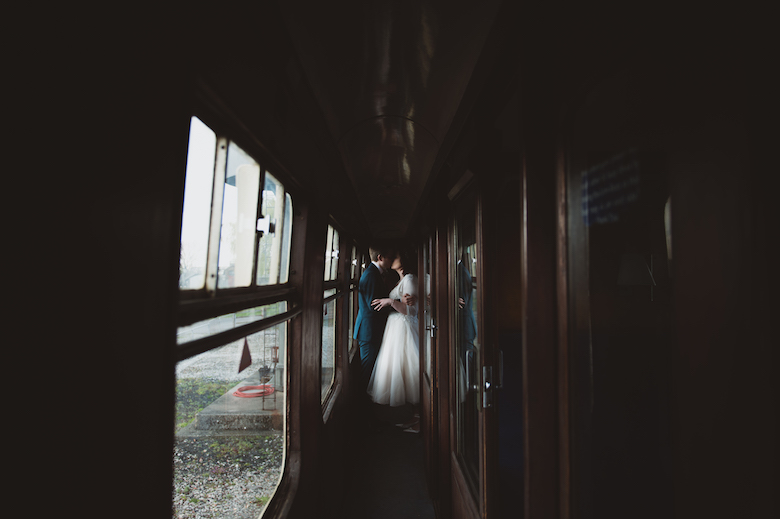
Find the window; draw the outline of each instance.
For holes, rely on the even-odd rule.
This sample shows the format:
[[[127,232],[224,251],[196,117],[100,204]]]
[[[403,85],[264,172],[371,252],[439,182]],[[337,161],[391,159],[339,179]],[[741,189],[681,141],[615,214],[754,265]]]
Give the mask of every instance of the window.
[[[339,250],[339,233],[332,226],[328,226],[328,231],[325,255],[325,264],[324,281],[335,281],[337,278]]]
[[[335,289],[324,291],[323,318],[322,334],[321,383],[321,400],[324,401],[332,384],[335,375],[336,359],[336,308]]]
[[[218,288],[245,286],[251,285],[255,241],[261,178],[260,165],[235,143],[230,142],[228,146],[223,195],[218,262]]]
[[[274,326],[179,362],[176,369],[176,415],[174,448],[173,517],[217,516],[234,518],[251,516],[257,518],[274,492],[281,476],[284,461],[285,373],[284,360],[287,342],[287,322]],[[249,366],[238,373],[239,362],[245,347],[250,351]]]
[[[480,258],[477,237],[478,208],[476,195],[472,192],[458,201],[453,228],[454,232],[451,238],[453,245],[450,260],[452,270],[449,274],[454,281],[454,299],[457,303],[454,324],[454,349],[457,361],[451,374],[456,380],[457,404],[455,408],[455,437],[457,441],[457,456],[467,482],[473,493],[478,494],[480,451],[480,426],[481,396],[478,386],[482,349],[479,343],[478,324],[480,320],[478,303],[478,262]]]
[[[350,291],[348,295],[349,307],[349,325],[348,342],[350,345],[349,354],[351,359],[357,348],[357,341],[353,340],[354,330],[354,325],[358,308],[358,294],[357,290],[359,285],[359,281],[362,271],[360,263],[361,260],[358,254],[357,247],[353,245],[352,248],[350,266]]]
[[[183,289],[201,289],[205,287],[206,269],[214,169],[216,157],[216,134],[197,118],[193,117],[191,121],[186,173],[181,238],[179,287]]]
[[[322,341],[321,360],[321,402],[325,401],[335,378],[338,354],[337,349],[339,343],[338,336],[337,316],[338,310],[337,298],[341,295],[338,289],[339,255],[340,244],[338,230],[328,225],[325,253],[323,307]]]
[[[191,117],[182,218],[179,285],[181,298],[177,338],[175,451],[174,456],[174,517],[216,514],[222,517],[258,516],[273,493],[281,475],[285,449],[287,322],[300,311],[291,305],[292,290],[287,286],[290,269],[293,200],[281,182],[263,166],[263,161],[225,135],[216,132],[197,117]]]
[[[261,239],[256,281],[257,285],[267,285],[287,282],[289,274],[289,259],[290,239],[292,223],[292,200],[289,194],[286,194],[283,186],[274,176],[266,172],[262,203],[263,211],[258,226],[262,228],[263,236],[269,239]]]
[[[281,301],[275,303],[208,318],[186,326],[179,327],[177,333],[177,344],[181,345],[233,329],[268,318],[276,316],[287,311],[287,301]]]
[[[257,160],[234,142],[223,136],[219,136],[199,119],[194,116],[191,121],[182,223],[180,262],[180,288],[185,291],[205,289],[210,292],[221,289],[281,284],[288,281],[292,222],[292,199],[283,186],[271,173],[263,169]]]

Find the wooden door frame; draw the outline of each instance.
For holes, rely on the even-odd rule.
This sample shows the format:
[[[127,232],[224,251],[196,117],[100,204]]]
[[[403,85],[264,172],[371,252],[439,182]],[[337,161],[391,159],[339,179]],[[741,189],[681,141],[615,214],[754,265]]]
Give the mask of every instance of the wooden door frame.
[[[435,374],[438,334],[435,330],[426,329],[425,313],[419,320],[419,331],[422,345],[424,339],[423,334],[433,334],[429,347],[425,349],[425,354],[420,360],[420,385],[423,395],[421,399],[421,431],[423,435],[424,449],[424,460],[429,494],[435,504],[438,500],[440,487],[436,469],[438,462],[438,452],[434,449],[437,444],[439,427],[438,418],[438,397],[437,378]],[[431,229],[424,235],[418,260],[418,286],[419,304],[425,308],[427,295],[426,288],[427,281],[426,274],[430,276],[431,301],[436,302],[433,292],[437,269],[435,263],[435,230]],[[431,362],[431,375],[429,380],[426,376],[425,366],[427,361],[425,356],[430,354]],[[435,313],[436,305],[431,310],[431,317],[436,325]],[[427,254],[430,267],[426,273],[425,254]]]
[[[488,512],[488,497],[492,491],[489,488],[491,477],[486,467],[486,461],[496,446],[486,446],[485,429],[488,412],[481,408],[478,414],[478,443],[479,447],[477,493],[474,497],[457,458],[457,426],[455,419],[454,398],[448,401],[449,427],[448,457],[450,461],[450,484],[452,491],[452,518],[469,518],[486,517]],[[481,346],[480,362],[477,368],[477,378],[481,381],[481,369],[486,360],[487,333],[485,323],[485,306],[486,302],[484,276],[485,271],[484,262],[485,251],[482,213],[483,209],[483,187],[477,178],[469,178],[471,172],[465,172],[456,186],[458,190],[453,199],[457,198],[467,187],[476,191],[474,200],[475,236],[477,251],[477,304],[478,312],[477,341]],[[446,272],[448,300],[454,303],[447,305],[451,338],[457,336],[451,328],[456,322],[455,281],[452,275],[456,270],[456,260],[452,252],[455,250],[454,235],[454,206],[451,202],[447,217],[447,268]],[[455,348],[451,346],[448,350],[448,364],[449,374],[457,372],[459,359],[456,355],[451,355]],[[449,395],[457,395],[457,377],[453,377],[448,381]],[[481,384],[479,394],[482,394]]]
[[[450,322],[449,309],[451,305],[446,304],[449,299],[448,263],[449,231],[449,200],[442,194],[435,204],[435,219],[433,243],[435,267],[435,278],[432,283],[437,303],[435,311],[438,335],[433,363],[434,378],[436,382],[436,420],[438,432],[436,446],[437,471],[436,478],[438,482],[437,517],[446,518],[452,517],[452,496],[451,475],[449,401],[450,381],[450,356],[448,351],[450,342]],[[436,192],[443,193],[442,189]]]
[[[522,219],[521,232],[522,307],[523,395],[525,517],[568,517],[569,473],[568,422],[568,344],[566,320],[567,288],[566,267],[566,198],[563,156],[557,134],[557,121],[554,101],[549,94],[521,96],[521,127],[523,143],[520,202]]]
[[[311,502],[302,497],[317,492],[316,475],[318,468],[319,433],[322,427],[321,404],[319,394],[320,349],[322,321],[322,274],[316,274],[324,269],[324,247],[327,225],[327,214],[306,200],[297,200],[294,212],[290,282],[299,294],[298,304],[302,307],[302,312],[288,322],[288,364],[286,386],[287,390],[285,435],[287,440],[287,448],[282,478],[264,513],[274,517],[307,517],[311,512]]]

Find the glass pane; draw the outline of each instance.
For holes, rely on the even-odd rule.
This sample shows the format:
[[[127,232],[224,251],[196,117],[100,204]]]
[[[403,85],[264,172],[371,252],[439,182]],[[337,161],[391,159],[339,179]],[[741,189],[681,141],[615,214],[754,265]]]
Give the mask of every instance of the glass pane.
[[[254,249],[256,240],[257,210],[261,178],[260,168],[256,161],[231,141],[228,148],[224,191],[218,267],[218,288],[250,286],[254,257]]]
[[[422,353],[424,364],[424,373],[426,373],[429,381],[432,381],[431,371],[432,359],[432,345],[431,330],[433,322],[433,310],[431,288],[431,266],[429,245],[422,246],[423,255],[425,300],[423,301],[425,325],[425,336],[422,342],[423,351]]]
[[[242,326],[246,324],[283,313],[287,310],[287,301],[281,301],[273,304],[243,310],[236,313],[231,313],[197,322],[187,326],[179,327],[177,331],[177,344],[182,344],[219,333],[224,331]]]
[[[357,341],[353,341],[354,323],[356,317],[357,305],[357,283],[359,270],[358,265],[359,258],[356,246],[353,246],[351,253],[350,278],[354,283],[351,280],[348,284],[350,291],[348,295],[349,303],[349,322],[348,339],[350,346],[348,349],[351,355],[353,349],[357,346]]]
[[[333,381],[335,373],[335,367],[336,321],[335,317],[336,311],[336,298],[323,305],[322,351],[321,394],[321,400],[324,400]],[[329,296],[326,292],[325,297]]]
[[[358,343],[356,340],[353,340],[354,330],[354,323],[356,315],[356,308],[357,290],[355,289],[349,293],[349,329],[348,340],[350,343],[350,354],[352,351],[352,349],[356,348]]]
[[[325,256],[324,281],[336,280],[338,275],[339,240],[339,232],[331,226],[329,226],[327,235]]]
[[[181,236],[179,287],[183,289],[199,289],[204,287],[206,272],[206,265],[215,161],[216,151],[216,134],[196,117],[192,117],[190,128],[186,171]]]
[[[335,281],[338,277],[338,263],[340,246],[339,235],[338,231],[334,229],[333,232],[333,240],[331,246],[331,270],[330,279]]]
[[[264,231],[259,246],[256,285],[266,285],[279,283],[282,276],[286,282],[289,268],[289,238],[286,234],[291,224],[287,211],[292,208],[287,204],[284,187],[274,176],[266,171],[263,193],[262,218],[258,223],[258,230]],[[287,250],[283,251],[286,246]]]
[[[333,232],[334,230],[332,226],[328,226],[326,243],[325,256],[324,278],[325,282],[331,280],[331,272],[332,252],[331,248],[333,237]]]
[[[285,383],[285,361],[288,325],[282,323],[274,327],[251,335],[241,340],[178,363],[176,370],[176,417],[174,454],[173,517],[220,517],[234,519],[259,516],[278,486],[284,461]],[[251,356],[251,364],[238,374],[237,370],[245,343]]]
[[[456,379],[458,383],[456,412],[458,456],[472,489],[476,494],[478,487],[479,447],[478,449],[479,429],[480,392],[477,388],[480,371],[480,346],[477,340],[477,291],[476,208],[474,200],[461,205],[456,217],[455,230],[455,293],[457,306],[455,331],[456,335],[455,345],[458,359]]]
[[[281,250],[280,271],[280,283],[285,283],[289,281],[290,259],[290,249],[292,229],[293,214],[292,207],[292,199],[289,194],[285,194],[285,203],[284,218]]]

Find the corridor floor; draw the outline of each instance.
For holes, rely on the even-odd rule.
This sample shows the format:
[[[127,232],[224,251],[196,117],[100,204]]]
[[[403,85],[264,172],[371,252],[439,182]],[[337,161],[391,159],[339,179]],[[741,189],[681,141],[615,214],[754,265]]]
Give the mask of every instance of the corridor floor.
[[[434,519],[435,515],[433,503],[428,492],[424,467],[422,438],[420,433],[416,434],[405,432],[389,423],[385,423],[368,431],[355,442],[353,453],[355,457],[354,467],[348,479],[349,487],[344,518],[350,519],[392,519],[409,518]]]

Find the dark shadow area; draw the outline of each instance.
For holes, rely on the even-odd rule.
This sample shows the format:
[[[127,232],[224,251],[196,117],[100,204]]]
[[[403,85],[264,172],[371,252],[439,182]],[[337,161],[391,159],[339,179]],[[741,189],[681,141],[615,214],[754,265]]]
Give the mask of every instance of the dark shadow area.
[[[503,333],[498,344],[503,353],[504,365],[504,375],[501,389],[498,393],[499,409],[498,439],[499,443],[499,518],[522,518],[524,510],[523,450],[522,375],[522,332]]]
[[[352,467],[347,479],[344,519],[435,518],[433,503],[429,496],[424,469],[422,434],[405,432],[393,423],[404,423],[411,418],[413,411],[406,407],[392,409],[386,406],[375,406],[375,414],[382,419],[355,436],[351,450]]]

